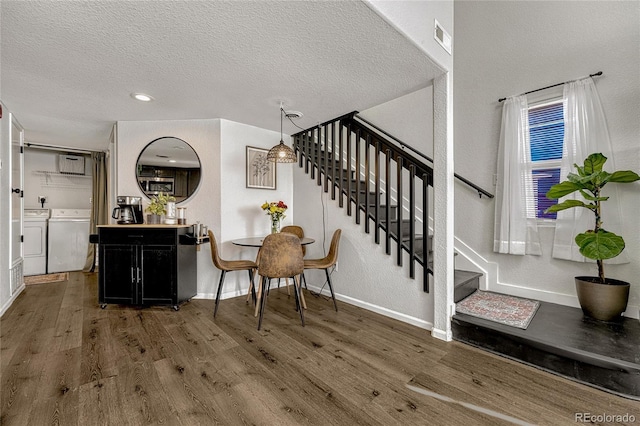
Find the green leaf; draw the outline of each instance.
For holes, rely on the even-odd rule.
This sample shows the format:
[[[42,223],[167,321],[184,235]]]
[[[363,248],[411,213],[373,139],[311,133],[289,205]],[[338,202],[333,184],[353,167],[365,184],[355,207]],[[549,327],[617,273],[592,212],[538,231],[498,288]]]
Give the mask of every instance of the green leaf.
[[[582,255],[590,259],[600,260],[613,258],[619,255],[626,246],[622,237],[610,232],[600,229],[597,233],[590,231],[576,235],[575,241],[579,247],[579,250]]]
[[[592,195],[582,190],[580,190],[581,195],[587,200],[592,201],[605,201],[609,199],[609,197],[595,197]]]
[[[640,176],[636,173],[632,171],[627,170],[623,171],[616,171],[610,175],[609,182],[629,183],[635,181],[640,180]]]
[[[608,158],[600,153],[594,153],[588,156],[584,163],[584,173],[588,175],[598,172],[602,171],[604,165]]]
[[[578,200],[566,200],[561,203],[551,206],[545,210],[545,213],[557,212],[563,210],[575,207],[580,207],[591,208],[590,206]]]
[[[588,174],[584,171],[584,167],[580,166],[579,165],[574,163],[573,165],[575,169],[576,168],[578,177],[582,177],[586,175]],[[574,173],[569,173],[569,175],[572,175]]]
[[[580,183],[584,180],[584,176],[569,172],[567,176],[567,180],[574,183]]]
[[[553,185],[546,194],[547,199],[557,199],[567,195],[584,188],[583,186],[573,182],[566,181]]]

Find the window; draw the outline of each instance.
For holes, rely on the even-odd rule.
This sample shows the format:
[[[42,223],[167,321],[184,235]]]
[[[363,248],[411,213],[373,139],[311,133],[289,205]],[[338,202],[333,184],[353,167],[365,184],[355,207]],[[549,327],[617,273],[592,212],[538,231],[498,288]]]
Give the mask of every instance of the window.
[[[528,205],[535,206],[535,211],[527,211],[528,218],[548,219],[556,219],[556,213],[543,213],[546,209],[557,203],[557,200],[550,200],[546,198],[546,193],[551,186],[560,182],[560,169],[563,152],[564,128],[563,105],[562,98],[542,104],[533,105],[528,108],[532,179],[533,194],[527,194],[534,199]]]

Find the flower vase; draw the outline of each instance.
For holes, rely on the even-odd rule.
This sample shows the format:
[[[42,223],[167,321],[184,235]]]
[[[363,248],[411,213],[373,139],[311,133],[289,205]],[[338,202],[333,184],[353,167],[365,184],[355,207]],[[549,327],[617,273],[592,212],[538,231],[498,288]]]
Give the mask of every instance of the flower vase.
[[[276,218],[272,218],[271,221],[271,234],[279,233],[280,231],[280,220]]]

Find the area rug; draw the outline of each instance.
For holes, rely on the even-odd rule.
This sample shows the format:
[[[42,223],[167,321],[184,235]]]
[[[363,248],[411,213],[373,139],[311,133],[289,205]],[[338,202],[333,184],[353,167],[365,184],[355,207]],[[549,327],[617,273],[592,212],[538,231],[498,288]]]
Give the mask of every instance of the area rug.
[[[490,292],[478,291],[456,304],[456,312],[461,313],[515,327],[522,329],[526,329],[531,321],[540,305],[540,302],[532,300]]]
[[[25,285],[38,284],[57,282],[64,281],[68,280],[68,271],[63,273],[55,273],[42,275],[26,276],[24,278]]]

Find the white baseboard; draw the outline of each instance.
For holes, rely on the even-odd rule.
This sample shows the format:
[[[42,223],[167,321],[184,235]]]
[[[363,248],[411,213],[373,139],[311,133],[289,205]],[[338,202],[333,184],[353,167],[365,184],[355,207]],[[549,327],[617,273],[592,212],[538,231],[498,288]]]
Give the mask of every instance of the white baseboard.
[[[335,293],[336,299],[362,308],[379,314],[388,317],[407,323],[426,330],[432,330],[433,326],[431,322],[395,311],[357,299]],[[330,298],[331,296],[329,289],[324,289],[321,293],[322,295]],[[319,293],[320,288],[309,285],[309,289]]]
[[[247,289],[239,289],[241,290],[236,290],[229,292],[223,291],[221,295],[221,300],[242,296],[247,294]],[[192,298],[197,299],[204,299],[215,300],[216,296],[216,293],[198,293]]]
[[[15,300],[25,288],[25,284],[23,283],[16,291],[7,301],[2,307],[0,310],[0,316],[4,315],[4,314],[13,303]]]
[[[432,337],[445,341],[452,341],[452,331],[448,332],[444,330],[433,328],[431,331]]]
[[[395,311],[350,297],[336,294],[336,299],[391,318],[428,330],[432,330],[433,324],[430,322]],[[246,296],[247,292],[247,289],[240,290],[229,292],[224,292],[221,296],[221,300],[241,296]],[[193,299],[215,299],[216,295],[213,293],[198,293]],[[331,295],[328,289],[324,289],[321,294],[326,297],[330,298]],[[309,285],[309,289],[315,292],[319,292],[320,288]]]

